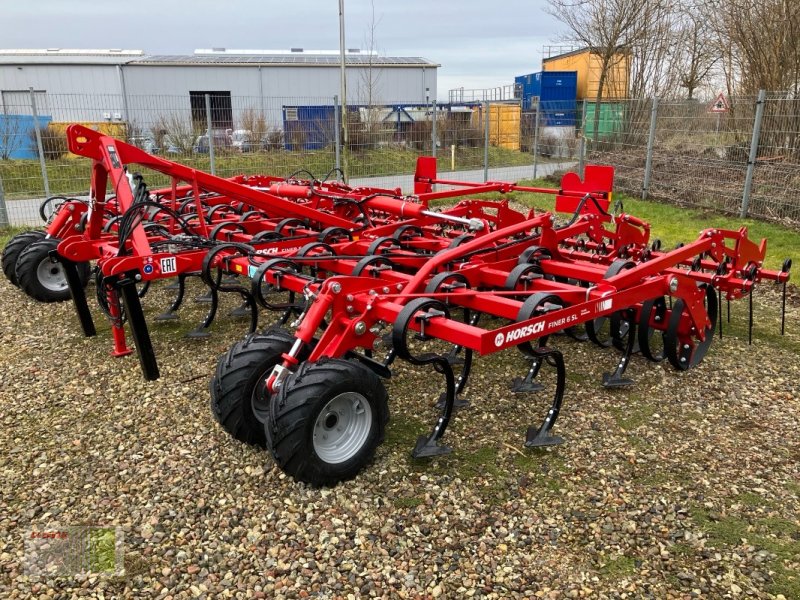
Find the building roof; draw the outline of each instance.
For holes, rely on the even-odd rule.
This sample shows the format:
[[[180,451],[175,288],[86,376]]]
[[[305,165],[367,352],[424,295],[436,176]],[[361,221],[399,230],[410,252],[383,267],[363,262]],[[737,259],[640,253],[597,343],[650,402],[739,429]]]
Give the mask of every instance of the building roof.
[[[542,63],[567,57],[571,56],[575,56],[588,53],[596,53],[588,47],[584,47],[573,50],[550,56],[542,59]],[[621,45],[616,48],[616,52],[621,53],[630,53],[630,49]]]
[[[263,54],[254,54],[244,50],[240,55],[229,52],[202,52],[191,55],[146,55],[143,50],[55,49],[0,49],[0,64],[84,64],[95,65],[99,64],[126,65],[183,65],[200,66],[207,65],[250,66],[337,66],[341,63],[338,53],[322,53],[318,51],[297,51],[285,53]],[[346,64],[351,66],[368,65],[379,67],[438,67],[441,65],[420,57],[395,57],[379,56],[369,53],[359,54],[350,50],[345,56]]]
[[[142,50],[109,49],[71,49],[51,48],[49,49],[0,49],[0,63],[8,64],[124,64],[141,57],[145,55]]]
[[[162,55],[146,56],[130,62],[137,64],[209,65],[258,65],[281,66],[301,65],[308,66],[338,66],[341,58],[337,55],[306,54],[298,52],[293,54],[265,55],[243,55],[221,54],[193,55]],[[411,66],[425,66],[438,67],[439,65],[421,57],[389,57],[381,56],[345,54],[346,65],[369,65],[386,67]]]

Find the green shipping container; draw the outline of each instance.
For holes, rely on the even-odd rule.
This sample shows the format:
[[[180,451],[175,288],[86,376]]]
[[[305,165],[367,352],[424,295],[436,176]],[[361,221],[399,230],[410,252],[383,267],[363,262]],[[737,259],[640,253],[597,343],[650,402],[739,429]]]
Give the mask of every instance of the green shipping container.
[[[602,140],[607,139],[623,129],[625,121],[626,109],[625,103],[619,102],[601,102],[600,107],[600,116],[598,126],[599,135],[597,139]],[[596,106],[595,102],[586,101],[586,110],[585,137],[589,139],[596,139],[594,134],[595,124],[595,110]]]

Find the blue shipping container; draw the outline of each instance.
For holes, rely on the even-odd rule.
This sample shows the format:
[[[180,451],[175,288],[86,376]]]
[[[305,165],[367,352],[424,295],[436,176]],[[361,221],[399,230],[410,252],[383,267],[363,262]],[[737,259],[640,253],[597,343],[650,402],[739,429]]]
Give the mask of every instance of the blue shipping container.
[[[32,115],[0,115],[0,158],[19,159],[37,159],[38,153],[34,133],[34,120]],[[40,129],[44,128],[52,121],[52,117],[48,115],[39,115],[38,121]]]
[[[520,88],[523,110],[536,109],[534,98],[539,97],[539,108],[542,114],[541,124],[545,126],[575,126],[577,109],[577,71],[544,71],[515,77],[515,84]]]
[[[310,150],[319,150],[335,143],[335,107],[331,105],[324,105],[320,106],[283,106],[283,124],[286,149],[291,151]]]

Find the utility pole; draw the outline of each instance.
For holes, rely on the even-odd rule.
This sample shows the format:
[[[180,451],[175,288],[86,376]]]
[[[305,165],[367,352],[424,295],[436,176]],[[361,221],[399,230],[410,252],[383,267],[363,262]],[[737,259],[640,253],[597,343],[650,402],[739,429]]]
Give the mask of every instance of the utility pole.
[[[348,139],[348,125],[347,112],[346,89],[346,59],[345,36],[344,5],[344,0],[339,0],[339,18],[340,40],[340,71],[341,105],[341,121],[343,129],[342,165],[343,175],[343,181],[348,182],[348,163],[347,159]]]

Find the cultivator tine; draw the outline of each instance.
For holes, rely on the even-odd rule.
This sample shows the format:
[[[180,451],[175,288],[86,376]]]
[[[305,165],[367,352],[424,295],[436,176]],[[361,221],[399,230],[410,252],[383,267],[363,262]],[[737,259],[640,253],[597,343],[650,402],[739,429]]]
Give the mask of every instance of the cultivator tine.
[[[782,286],[781,315],[781,335],[783,336],[785,333],[786,300],[787,292],[787,286],[788,276],[792,266],[792,258],[786,258],[782,264],[781,273],[786,275],[786,277],[783,281]]]
[[[627,342],[623,351],[623,355],[620,359],[614,372],[610,374],[608,373],[603,373],[603,387],[611,389],[626,387],[633,385],[633,380],[622,377],[627,368],[636,345],[637,338],[635,332],[636,328],[634,315],[632,310],[626,310],[625,319],[619,323],[621,324],[627,322],[628,326],[627,333]]]
[[[466,385],[471,368],[473,356],[472,350],[466,349],[461,363],[462,369],[455,381],[453,404],[454,408],[466,408],[469,404],[469,400],[462,397],[460,397]],[[448,395],[445,390],[440,396],[435,406],[440,409],[444,408],[448,400]],[[452,371],[453,364],[459,364],[451,360],[455,350],[461,347],[456,347],[444,358]]]
[[[194,298],[195,303],[214,303],[214,293],[210,290],[206,293],[201,295]]]
[[[68,286],[79,321],[85,337],[91,337],[96,335],[96,330],[87,301],[85,291],[79,276],[76,263],[60,256],[56,250],[51,250],[50,255],[51,259],[60,261],[63,269]]]
[[[166,311],[156,316],[154,320],[158,321],[177,320],[178,318],[177,311],[180,307],[183,301],[185,293],[185,282],[187,275],[185,274],[179,274],[174,285],[167,286],[163,289],[176,289],[177,291],[176,297]]]
[[[432,457],[452,453],[452,448],[439,443],[450,421],[456,400],[456,386],[454,373],[450,364],[445,356],[428,353],[417,356],[413,355],[407,346],[407,338],[412,320],[419,324],[420,332],[424,337],[425,322],[436,317],[449,317],[449,309],[444,303],[428,298],[417,298],[408,303],[399,314],[392,330],[392,345],[397,357],[407,360],[416,365],[433,365],[434,369],[445,376],[445,384],[444,401],[441,408],[442,412],[429,436],[420,436],[412,452],[414,458]]]
[[[780,333],[782,337],[785,333],[785,326],[786,306],[787,284],[785,281],[782,285],[782,290],[781,313],[781,324]]]
[[[723,339],[723,319],[719,318],[721,319],[718,319],[719,323],[719,335],[720,339]],[[721,314],[722,312],[722,296],[721,292],[718,296],[718,313]]]
[[[238,307],[233,309],[229,312],[229,316],[238,318],[241,317],[250,317],[252,313],[251,307],[249,302],[245,301]],[[234,280],[234,284],[239,283]]]
[[[515,377],[510,385],[511,391],[515,393],[531,393],[540,391],[545,388],[543,385],[535,381],[534,381],[541,367],[541,360],[539,357],[531,358],[531,364],[524,378]]]
[[[197,327],[186,334],[186,337],[193,339],[202,339],[210,337],[211,333],[208,330],[213,322],[217,312],[219,304],[219,296],[216,288],[209,288],[208,294],[210,305],[208,313]]]
[[[446,389],[441,409],[442,413],[429,436],[420,435],[412,452],[412,458],[425,458],[444,455],[453,452],[451,447],[438,444],[450,421],[455,406],[456,394],[455,378],[452,368],[445,357],[436,357],[426,363],[433,364],[436,371],[445,375]],[[419,364],[427,364],[422,362]]]
[[[552,446],[561,444],[565,441],[559,436],[550,435],[550,432],[558,417],[561,409],[566,381],[565,365],[561,352],[551,348],[544,347],[534,349],[540,364],[546,362],[556,369],[556,386],[552,404],[543,422],[539,428],[529,427],[526,434],[525,446],[534,448]]]
[[[160,375],[158,366],[140,300],[133,277],[127,276],[116,283],[116,287],[120,292],[131,333],[133,337],[144,378],[151,381],[158,379]]]
[[[748,296],[748,345],[752,345],[752,336],[754,316],[753,313],[753,293],[754,289],[752,287]]]

